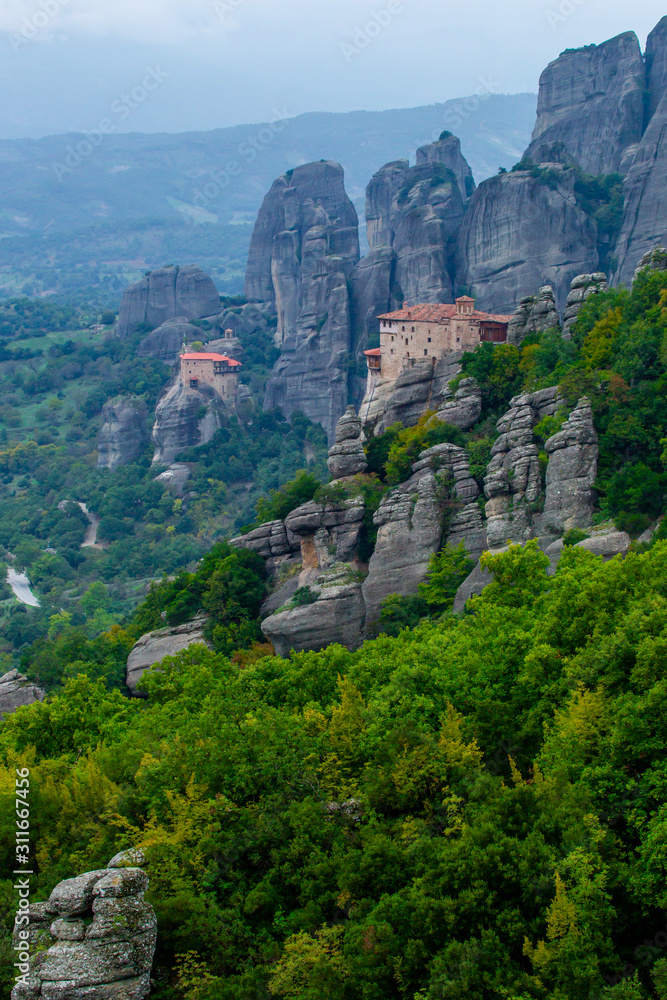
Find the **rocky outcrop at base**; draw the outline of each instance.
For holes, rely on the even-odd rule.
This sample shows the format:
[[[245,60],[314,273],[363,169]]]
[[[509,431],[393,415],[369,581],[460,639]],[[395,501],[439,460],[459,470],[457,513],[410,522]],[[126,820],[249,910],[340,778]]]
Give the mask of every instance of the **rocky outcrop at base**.
[[[597,272],[592,274],[582,274],[573,279],[571,283],[571,290],[568,296],[564,314],[563,339],[571,340],[572,329],[576,322],[583,306],[588,299],[595,295],[608,291],[608,284],[607,275],[602,272]]]
[[[153,330],[170,320],[183,317],[187,321],[204,318],[220,312],[220,299],[212,279],[200,268],[194,265],[182,267],[166,267],[152,272],[124,292],[120,307],[118,323],[118,337],[132,336],[142,326]]]
[[[207,616],[200,614],[195,619],[182,625],[164,628],[148,633],[140,638],[131,651],[127,660],[126,677],[127,686],[133,695],[138,695],[137,686],[147,670],[159,663],[167,656],[172,656],[195,644],[208,645],[204,637],[204,630],[208,620]]]
[[[364,450],[364,441],[361,423],[353,406],[350,406],[337,424],[335,436],[335,443],[329,451],[328,464],[329,472],[333,480],[352,476],[367,471],[367,462]]]
[[[114,857],[106,869],[95,870],[59,883],[46,901],[20,907],[15,923],[12,944],[24,977],[14,987],[11,994],[12,1000],[142,1000],[150,993],[150,978],[157,938],[157,922],[153,907],[143,899],[150,879],[140,866],[145,863],[141,851],[128,851]]]
[[[667,248],[663,247],[656,247],[643,255],[635,271],[633,282],[645,270],[662,272],[667,271]]]
[[[550,285],[546,285],[539,289],[538,296],[527,296],[522,299],[508,327],[507,336],[507,342],[517,346],[521,344],[525,338],[533,334],[540,334],[547,331],[560,329],[560,320],[553,289]]]
[[[207,444],[223,424],[224,416],[229,415],[226,407],[221,398],[211,386],[201,383],[197,389],[186,386],[177,378],[158,402],[156,409],[155,422],[152,433],[152,438],[155,449],[153,460],[155,464],[170,465],[182,450]]]
[[[465,431],[474,426],[480,419],[482,411],[482,391],[475,378],[464,378],[460,382],[452,397],[442,404],[436,414],[438,420]],[[445,392],[451,396],[451,392],[448,388]]]
[[[45,692],[17,670],[13,669],[0,678],[0,720],[12,713],[22,706],[28,706],[38,701],[43,701],[46,696]]]
[[[406,366],[395,380],[379,379],[374,383],[362,402],[359,414],[366,437],[380,435],[398,421],[406,427],[414,426],[428,410],[438,411],[453,399],[449,383],[461,373],[462,352],[452,352],[439,359],[434,366],[430,361],[417,361]]]
[[[97,446],[98,454],[97,467],[113,470],[135,461],[149,444],[148,414],[145,402],[138,397],[125,395],[110,400],[104,404],[102,413],[104,422],[99,434]]]
[[[262,621],[262,631],[272,643],[278,656],[287,657],[291,651],[319,650],[337,642],[351,650],[357,649],[363,641],[363,626],[365,618],[365,606],[360,583],[351,578],[353,571],[347,566],[334,567],[309,586],[316,600],[303,606],[288,606]]]

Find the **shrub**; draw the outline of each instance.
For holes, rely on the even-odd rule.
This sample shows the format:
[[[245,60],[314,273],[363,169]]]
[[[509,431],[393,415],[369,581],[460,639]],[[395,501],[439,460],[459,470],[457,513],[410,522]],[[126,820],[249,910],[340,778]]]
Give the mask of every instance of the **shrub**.
[[[317,601],[319,594],[307,586],[297,589],[292,599],[292,604],[297,607],[309,605],[314,603]]]

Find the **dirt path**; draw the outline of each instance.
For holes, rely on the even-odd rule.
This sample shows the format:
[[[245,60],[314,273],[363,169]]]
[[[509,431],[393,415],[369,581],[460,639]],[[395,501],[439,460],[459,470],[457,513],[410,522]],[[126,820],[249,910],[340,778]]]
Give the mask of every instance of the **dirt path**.
[[[98,516],[89,511],[85,503],[78,502],[78,505],[88,519],[89,523],[84,540],[80,548],[88,548],[103,549],[102,545],[97,543],[97,536],[100,520]]]
[[[30,582],[28,578],[25,574],[17,573],[12,567],[8,567],[7,577],[7,581],[18,600],[25,605],[33,607],[39,607],[40,603],[30,589]]]

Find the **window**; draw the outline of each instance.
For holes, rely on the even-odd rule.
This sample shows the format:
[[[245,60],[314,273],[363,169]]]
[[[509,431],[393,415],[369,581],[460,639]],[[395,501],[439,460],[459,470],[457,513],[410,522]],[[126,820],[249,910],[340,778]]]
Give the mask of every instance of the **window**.
[[[431,343],[432,342],[432,338],[430,336],[428,339],[428,343]]]
[[[190,387],[195,388],[199,387],[198,386],[198,378],[190,378]]]
[[[457,343],[460,343],[460,339],[462,338],[458,337],[456,339]]]
[[[404,331],[405,333],[406,328],[404,325],[402,328],[403,333]]]
[[[394,354],[394,350],[392,348],[390,353],[391,353],[392,356]]]
[[[408,345],[409,343],[409,341],[407,337],[405,339],[405,344]]]
[[[414,325],[411,329],[413,334],[415,332],[415,328]]]
[[[428,354],[428,350],[426,349],[424,349],[424,356],[427,356]]]
[[[391,341],[394,342],[394,337],[392,334]],[[393,351],[392,352],[393,354]]]

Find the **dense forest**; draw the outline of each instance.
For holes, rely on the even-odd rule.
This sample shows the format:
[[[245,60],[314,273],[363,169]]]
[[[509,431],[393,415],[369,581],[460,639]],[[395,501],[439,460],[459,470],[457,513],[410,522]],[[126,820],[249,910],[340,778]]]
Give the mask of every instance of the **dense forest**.
[[[483,559],[494,580],[461,616],[451,612],[453,594],[469,567],[462,550],[444,550],[431,561],[428,579],[415,599],[388,599],[380,635],[353,654],[339,646],[278,660],[258,629],[267,583],[262,559],[201,533],[199,507],[183,515],[156,492],[145,461],[106,478],[55,445],[16,443],[0,457],[27,513],[9,534],[15,494],[5,498],[0,541],[19,553],[22,529],[56,547],[54,555],[34,554],[30,572],[58,573],[53,606],[11,614],[21,669],[51,692],[46,702],[18,710],[0,727],[3,871],[12,871],[14,769],[30,767],[36,856],[35,899],[43,899],[60,880],[98,867],[123,847],[140,846],[146,854],[160,933],[154,975],[156,1000],[229,1000],[283,997],[289,1000],[453,1000],[667,999],[665,774],[667,766],[665,651],[667,647],[667,544],[662,527],[625,557],[606,563],[568,540],[555,576],[535,541]],[[467,447],[474,475],[481,479],[495,435],[495,421],[519,391],[558,384],[569,406],[585,393],[592,401],[600,444],[597,521],[612,521],[636,539],[664,513],[667,457],[667,275],[645,272],[631,290],[596,296],[584,307],[570,343],[549,332],[516,347],[483,345],[465,357],[463,375],[475,375],[483,389],[483,418],[468,435],[426,418],[413,428],[393,427],[367,445],[370,473],[351,484],[374,502],[408,475],[418,451],[444,439]],[[131,559],[142,559],[144,533],[166,524],[164,542],[182,554],[193,544],[190,563],[178,561],[135,610],[117,604],[116,577],[125,566],[112,545],[96,557],[99,573],[69,611],[58,610],[84,524],[68,506],[59,521],[37,508],[42,496],[77,498],[76,481],[118,539],[135,538]],[[264,416],[262,441],[282,441],[245,524],[281,518],[305,501],[336,499],[322,472],[275,469],[316,432],[302,417]],[[208,612],[207,641],[165,661],[142,679],[143,699],[127,698],[124,663],[135,639],[152,628],[188,621],[200,608]],[[211,444],[199,456],[201,504],[224,503],[218,448]],[[9,986],[12,880],[0,882],[4,986]],[[222,430],[253,476],[264,466],[240,428]],[[553,434],[567,414],[565,409],[535,430],[542,440]],[[374,544],[372,519],[366,527],[369,554]]]

